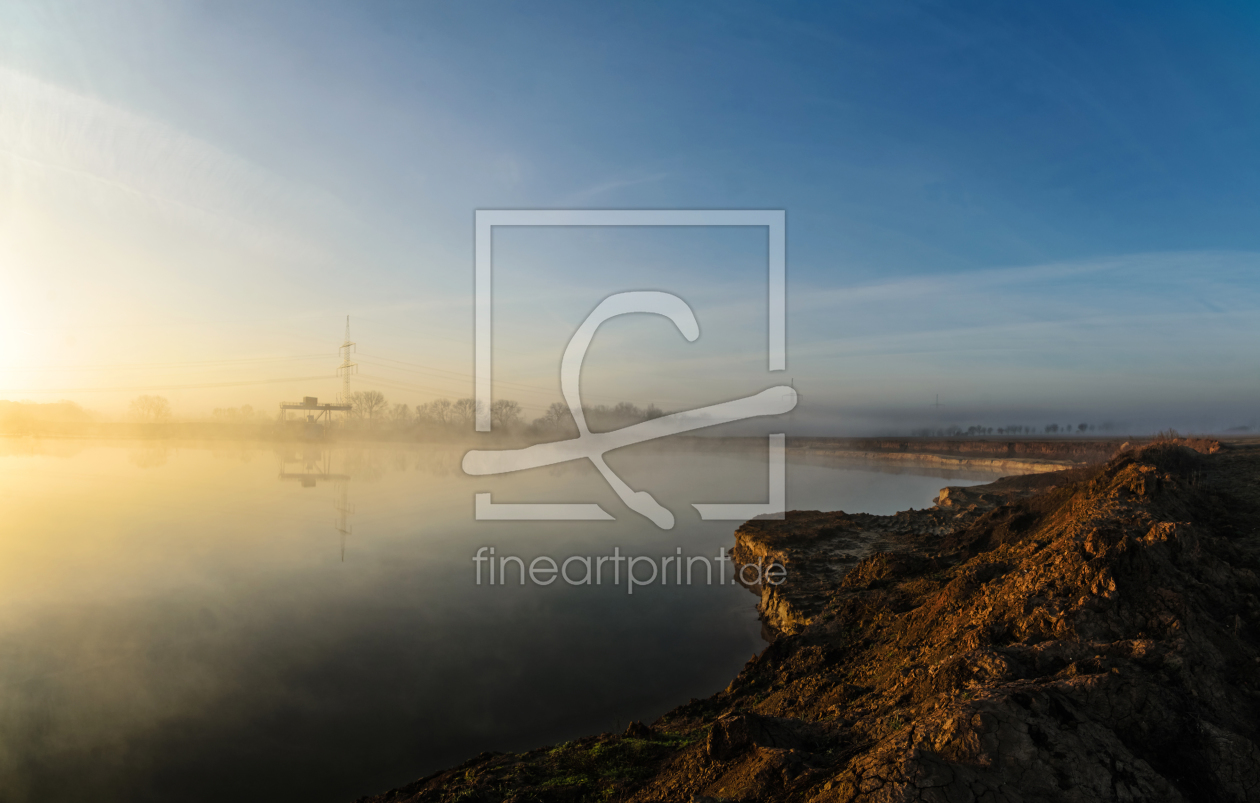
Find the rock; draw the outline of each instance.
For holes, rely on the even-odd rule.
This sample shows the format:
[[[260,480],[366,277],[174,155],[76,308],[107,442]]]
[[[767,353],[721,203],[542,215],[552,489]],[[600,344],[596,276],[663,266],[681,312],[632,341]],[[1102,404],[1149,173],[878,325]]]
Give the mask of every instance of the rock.
[[[741,713],[722,717],[714,724],[707,737],[705,750],[708,757],[718,760],[729,760],[754,747],[776,749],[785,751],[800,747],[805,741],[798,732],[800,727],[790,720],[747,713]]]
[[[632,721],[629,725],[624,733],[624,738],[643,739],[650,739],[655,735],[653,730],[639,721]]]

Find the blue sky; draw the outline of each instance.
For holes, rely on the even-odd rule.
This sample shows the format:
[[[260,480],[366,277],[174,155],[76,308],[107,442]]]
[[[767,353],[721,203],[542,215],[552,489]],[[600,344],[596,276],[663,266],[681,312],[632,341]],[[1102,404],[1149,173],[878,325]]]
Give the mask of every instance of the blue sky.
[[[876,431],[922,423],[1045,423],[1066,418],[1203,428],[1257,423],[1257,257],[1260,241],[1260,7],[1239,3],[897,3],[867,4],[43,3],[12,3],[0,10],[0,269],[10,333],[0,361],[17,370],[1,398],[74,397],[102,410],[124,407],[131,388],[166,385],[178,413],[243,401],[267,407],[309,383],[180,390],[178,386],[323,374],[328,365],[283,360],[334,350],[347,311],[364,351],[425,366],[430,375],[378,372],[400,402],[466,394],[471,352],[471,226],[475,208],[780,208],[789,214],[790,372],[807,396],[797,426],[818,430]],[[674,281],[715,336],[687,354],[646,321],[609,331],[606,366],[590,365],[597,395],[681,406],[709,403],[779,381],[755,366],[758,277],[739,235],[684,238],[505,239],[501,315],[506,379],[534,389],[521,400],[542,407],[555,390],[562,339],[604,293]],[[551,325],[536,322],[528,292],[547,298]],[[642,356],[648,343],[670,355],[673,372]],[[135,365],[96,373],[74,366]],[[939,392],[947,413],[925,406]],[[208,365],[228,358],[271,362]]]

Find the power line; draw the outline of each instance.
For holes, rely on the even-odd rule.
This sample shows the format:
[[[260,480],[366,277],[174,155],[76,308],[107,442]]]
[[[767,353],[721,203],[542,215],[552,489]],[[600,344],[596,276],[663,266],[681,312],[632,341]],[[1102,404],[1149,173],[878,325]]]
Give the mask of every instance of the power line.
[[[373,375],[359,374],[358,376],[369,384],[379,384],[397,390],[443,394],[448,394],[451,392],[429,386],[412,384],[404,381],[380,377]],[[529,393],[554,399],[554,394],[544,390],[531,388],[522,388],[523,392]]]
[[[359,379],[365,380],[366,385],[377,385],[394,391],[435,393],[442,397],[447,392],[429,386],[415,385],[402,381],[364,374],[358,374]],[[544,400],[557,401],[556,395],[546,390],[524,387],[523,392],[530,393],[544,398]],[[583,401],[592,400],[617,403],[627,401],[623,398],[619,399],[615,397],[586,394]]]
[[[333,355],[325,353],[322,354],[299,355],[287,357],[239,358],[218,360],[154,363],[133,363],[55,366],[17,366],[0,368],[4,371],[57,371],[80,370],[180,367],[210,365],[220,365],[273,362],[284,362],[314,359],[327,359]]]
[[[396,380],[364,374],[358,374],[359,379],[366,380],[367,384],[381,384],[395,389],[416,392],[436,393],[441,394],[447,392],[437,388],[410,384],[402,381]]]
[[[447,381],[459,380],[471,384],[473,378],[471,372],[467,373],[444,371],[440,369],[418,370],[399,367],[376,362],[372,359],[364,359],[360,355],[360,362],[401,372],[430,376],[435,379]],[[521,383],[499,380],[495,380],[494,385],[501,387],[519,388],[528,391],[543,392],[539,388]],[[450,374],[452,376],[437,376],[436,373]]]
[[[471,374],[467,374],[463,372],[458,372],[432,368],[424,365],[376,355],[365,355],[375,359],[380,359],[392,362],[424,369],[430,372],[434,372],[451,374],[459,376],[471,376]]]
[[[394,370],[423,375],[444,374],[450,375],[449,379],[443,376],[431,376],[435,379],[448,381],[456,379],[471,383],[473,378],[471,372],[465,373],[432,368],[426,368],[419,370],[398,367],[375,362],[374,360],[379,359],[419,368],[424,368],[417,364],[374,355],[366,355],[370,359],[365,359],[363,354],[358,355],[360,362]],[[492,382],[495,387],[504,387],[519,392],[526,392],[548,397],[555,398],[556,393],[535,386],[497,379]],[[618,403],[626,399],[596,394],[586,394],[589,399]],[[432,392],[442,392],[432,388],[424,388]]]
[[[442,369],[432,368],[418,364],[374,355],[359,355],[360,360],[364,362],[395,370],[432,376],[441,379],[458,379],[471,383],[473,378],[471,371],[467,372],[450,371]],[[410,368],[401,368],[396,365],[390,365],[374,362],[374,360],[384,360],[388,362],[406,366],[413,366]],[[513,384],[509,383],[496,382],[496,384]]]
[[[0,393],[12,394],[88,393],[93,392],[126,392],[160,390],[204,389],[214,388],[310,381],[336,378],[330,375],[317,375],[317,376],[282,378],[262,380],[174,385],[108,387],[84,388],[30,389],[0,389]]]

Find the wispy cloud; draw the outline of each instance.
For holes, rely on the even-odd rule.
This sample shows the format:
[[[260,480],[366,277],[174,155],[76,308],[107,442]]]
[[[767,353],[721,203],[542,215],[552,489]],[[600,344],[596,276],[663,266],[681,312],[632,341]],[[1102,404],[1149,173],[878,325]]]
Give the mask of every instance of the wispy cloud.
[[[900,303],[916,299],[945,298],[990,300],[994,293],[1030,291],[1043,288],[1060,291],[1044,295],[1041,301],[1053,305],[1062,298],[1077,306],[1125,298],[1129,304],[1138,299],[1176,305],[1210,299],[1227,303],[1247,298],[1252,305],[1260,298],[1260,253],[1232,251],[1191,251],[1130,254],[1105,258],[906,277],[885,282],[846,286],[830,283],[824,287],[794,283],[792,307],[799,310],[831,308],[838,304]],[[1192,295],[1170,295],[1165,291],[1173,285]],[[842,270],[831,274],[843,282]]]
[[[141,202],[167,216],[208,229],[220,235],[266,251],[308,260],[318,258],[319,252],[296,230],[316,219],[344,213],[333,198],[312,188],[297,186],[252,163],[170,126],[12,69],[0,68],[0,153],[4,169],[12,174],[8,192],[38,194],[48,182],[71,181],[77,200],[92,199],[101,207],[116,206],[122,198]]]
[[[562,199],[562,204],[577,205],[585,204],[601,196],[631,187],[665,181],[670,177],[669,173],[661,172],[635,178],[613,180],[594,185],[570,194]]]

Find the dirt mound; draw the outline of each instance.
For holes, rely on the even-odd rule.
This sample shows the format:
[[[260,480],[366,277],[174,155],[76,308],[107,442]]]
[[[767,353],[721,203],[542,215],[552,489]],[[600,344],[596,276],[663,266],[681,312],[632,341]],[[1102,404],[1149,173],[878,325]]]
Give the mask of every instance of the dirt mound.
[[[760,588],[762,611],[791,625],[722,692],[669,713],[639,739],[607,735],[520,756],[487,756],[374,801],[514,800],[1033,801],[1247,801],[1260,799],[1260,453],[1234,449],[1208,455],[1174,442],[1124,451],[1103,466],[1024,483],[1010,479],[979,490],[976,503],[881,517],[792,512],[784,522],[751,522],[740,529],[737,555],[778,560],[792,570],[784,586]]]

